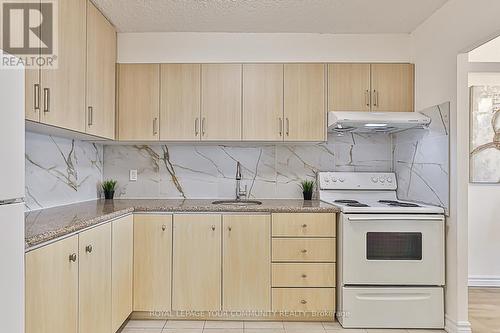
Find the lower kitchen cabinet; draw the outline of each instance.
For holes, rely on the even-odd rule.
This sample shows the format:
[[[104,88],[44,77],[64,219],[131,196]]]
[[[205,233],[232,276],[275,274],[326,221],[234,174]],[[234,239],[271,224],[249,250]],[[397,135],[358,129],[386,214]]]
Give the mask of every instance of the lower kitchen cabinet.
[[[223,310],[233,311],[242,310],[261,310],[266,311],[271,310],[271,279],[270,265],[271,259],[270,228],[270,215],[223,215],[223,280],[222,285],[223,303]]]
[[[174,219],[173,242],[173,272],[172,295],[172,310],[201,311],[212,311],[221,310],[221,214],[175,214]]]
[[[109,333],[111,330],[111,224],[108,223],[81,233],[80,232],[79,239],[79,328],[79,333]]]
[[[112,278],[112,308],[111,322],[112,332],[116,332],[132,312],[133,292],[133,215],[130,215],[116,220],[112,222]]]
[[[288,311],[317,312],[332,312],[335,308],[335,288],[273,288],[272,293],[273,311]]]
[[[25,259],[25,290],[26,296],[25,333],[53,333],[57,332],[72,333],[78,333],[78,237],[76,235],[27,253]]]
[[[172,247],[172,215],[160,214],[135,214],[134,219],[134,267],[133,290],[133,311],[167,311],[171,309],[171,269]]]

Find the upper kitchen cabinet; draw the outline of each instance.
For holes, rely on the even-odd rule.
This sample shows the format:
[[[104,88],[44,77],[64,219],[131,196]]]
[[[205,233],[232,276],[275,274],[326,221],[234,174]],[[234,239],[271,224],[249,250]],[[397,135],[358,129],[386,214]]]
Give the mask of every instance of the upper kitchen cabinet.
[[[87,3],[87,71],[86,94],[86,111],[87,113],[86,132],[90,134],[110,139],[114,139],[115,131],[115,86],[116,40],[116,32],[113,26],[109,22],[89,0]]]
[[[326,137],[326,118],[325,91],[326,84],[324,64],[285,64],[284,69],[284,141],[324,141]]]
[[[395,111],[414,111],[414,64],[371,64],[372,111],[390,112]]]
[[[173,141],[200,140],[201,136],[201,118],[200,114],[201,90],[200,82],[201,76],[201,64],[161,64],[161,71],[160,115],[160,139]]]
[[[402,111],[414,111],[414,65],[410,64],[360,64],[336,63],[328,65],[328,111],[375,111],[379,112]]]
[[[370,97],[370,64],[365,64],[337,63],[328,65],[328,111],[370,111],[371,102]]]
[[[40,78],[41,101],[42,100],[40,121],[46,124],[81,132],[85,132],[85,96],[86,52],[86,10],[87,4],[86,0],[58,1],[58,52],[57,57],[58,65],[57,69],[47,68],[42,68]]]
[[[282,141],[284,124],[283,119],[283,64],[243,64],[243,118],[242,139],[248,141]]]
[[[119,64],[118,69],[118,138],[122,141],[154,141],[159,140],[159,117],[160,69],[158,64]]]
[[[202,64],[201,85],[201,139],[213,141],[237,141],[241,140],[241,111],[242,93],[241,89],[242,83],[242,64]]]

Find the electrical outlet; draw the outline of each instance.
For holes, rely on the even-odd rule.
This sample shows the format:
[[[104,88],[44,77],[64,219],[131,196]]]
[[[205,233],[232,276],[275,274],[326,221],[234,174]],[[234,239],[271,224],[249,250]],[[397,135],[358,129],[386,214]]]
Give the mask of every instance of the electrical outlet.
[[[129,180],[132,181],[137,181],[137,170],[135,169],[131,169],[129,172]]]

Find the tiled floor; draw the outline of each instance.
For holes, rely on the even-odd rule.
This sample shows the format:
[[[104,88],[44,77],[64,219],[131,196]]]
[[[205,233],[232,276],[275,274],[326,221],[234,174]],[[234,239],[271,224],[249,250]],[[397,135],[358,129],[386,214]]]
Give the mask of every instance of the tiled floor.
[[[401,330],[379,329],[344,329],[336,322],[268,322],[215,321],[181,321],[171,320],[167,321],[161,320],[131,320],[126,325],[121,333],[334,333],[338,332],[355,333],[438,333],[445,332],[438,330]]]

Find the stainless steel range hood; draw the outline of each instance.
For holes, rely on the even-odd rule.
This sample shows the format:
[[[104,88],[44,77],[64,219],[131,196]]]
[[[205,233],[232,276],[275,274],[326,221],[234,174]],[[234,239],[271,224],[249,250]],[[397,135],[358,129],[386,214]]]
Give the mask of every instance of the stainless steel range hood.
[[[339,133],[350,133],[354,132],[363,133],[380,132],[387,133],[391,133],[413,128],[423,128],[428,127],[431,122],[430,118],[418,112],[328,112],[328,132]]]

